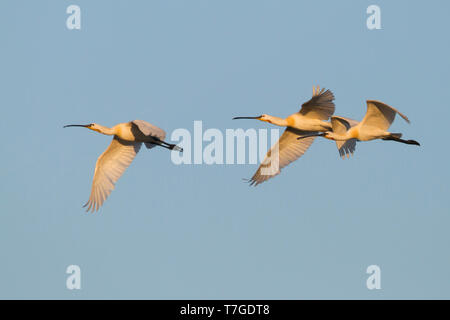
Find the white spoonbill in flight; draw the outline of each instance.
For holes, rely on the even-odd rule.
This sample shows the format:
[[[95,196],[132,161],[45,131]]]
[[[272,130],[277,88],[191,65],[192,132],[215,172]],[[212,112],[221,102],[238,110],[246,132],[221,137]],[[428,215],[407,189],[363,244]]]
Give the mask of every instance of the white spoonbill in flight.
[[[110,145],[98,158],[96,164],[90,197],[86,204],[82,207],[87,207],[87,211],[98,211],[98,210],[114,188],[116,182],[131,163],[141,147],[143,142],[148,149],[158,146],[182,152],[181,148],[173,144],[170,144],[164,141],[166,135],[165,131],[143,120],[135,120],[130,122],[118,124],[111,128],[105,127],[95,123],[84,125],[67,125],[63,127],[83,127],[107,135],[114,135],[113,139]]]
[[[361,122],[356,121],[334,116],[331,119],[332,127],[332,131],[328,131],[324,133],[318,133],[309,135],[304,137],[322,136],[328,139],[337,141],[338,147],[347,144],[346,149],[353,153],[356,145],[356,141],[368,141],[377,139],[390,140],[402,143],[420,146],[419,142],[412,140],[405,140],[401,139],[402,133],[392,133],[387,131],[398,113],[406,122],[410,123],[409,119],[403,114],[394,108],[379,101],[373,100],[367,100],[367,111],[365,116]],[[302,139],[302,136],[297,139]]]
[[[250,185],[256,186],[261,183],[279,174],[281,169],[302,156],[313,142],[317,132],[326,132],[332,130],[331,124],[327,121],[335,111],[334,96],[332,91],[313,87],[313,95],[311,99],[303,104],[299,112],[294,113],[285,119],[265,114],[255,117],[236,117],[232,119],[255,119],[273,124],[278,126],[287,127],[276,144],[269,150],[261,164],[254,175],[249,181]],[[276,161],[278,165],[273,166],[272,160]],[[302,138],[299,144],[298,138]],[[271,159],[278,157],[277,159]]]

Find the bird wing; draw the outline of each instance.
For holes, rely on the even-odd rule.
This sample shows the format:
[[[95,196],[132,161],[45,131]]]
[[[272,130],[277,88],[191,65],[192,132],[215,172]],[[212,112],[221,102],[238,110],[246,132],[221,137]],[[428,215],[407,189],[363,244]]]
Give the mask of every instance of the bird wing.
[[[303,155],[315,139],[315,137],[307,137],[299,140],[296,138],[312,133],[288,127],[274,146],[269,150],[261,164],[251,179],[249,179],[250,184],[255,186],[279,174],[282,168],[283,168]],[[278,167],[277,164],[277,159],[278,161]]]
[[[340,134],[344,134],[346,131],[352,127],[356,126],[359,122],[355,120],[352,119],[339,116],[332,116],[331,118],[331,122],[333,130],[333,132],[335,132]]]
[[[131,163],[140,149],[142,142],[125,141],[115,136],[107,149],[101,154],[97,160],[94,175],[90,197],[88,201],[83,207],[87,207],[87,211],[97,211],[109,195],[114,188],[116,182]]]
[[[351,127],[356,126],[359,122],[355,120],[347,118],[336,116],[332,116],[331,119],[332,128],[333,132],[340,134],[345,134]],[[353,154],[356,148],[356,139],[350,139],[345,141],[335,141],[340,155],[343,159],[347,156],[348,157]]]
[[[367,111],[365,116],[361,122],[363,126],[370,126],[378,128],[386,131],[390,126],[394,120],[396,113],[398,113],[405,121],[410,122],[408,118],[403,114],[394,108],[379,101],[373,100],[367,100]]]
[[[162,129],[143,120],[133,120],[132,123],[134,123],[145,136],[151,136],[159,138],[160,140],[164,140],[166,135],[166,132]]]
[[[166,132],[162,129],[147,122],[143,120],[134,120],[131,122],[132,126],[132,130],[135,137],[140,137],[140,140],[145,142],[146,147],[149,149],[153,148],[156,145],[150,142],[146,142],[144,141],[148,141],[148,137],[155,137],[162,141],[164,141],[166,134]]]
[[[308,101],[303,104],[299,112],[301,114],[310,118],[318,119],[323,120],[328,120],[335,110],[335,106],[333,102],[334,98],[334,94],[330,90],[320,89],[319,87],[315,88],[313,86],[313,97]]]

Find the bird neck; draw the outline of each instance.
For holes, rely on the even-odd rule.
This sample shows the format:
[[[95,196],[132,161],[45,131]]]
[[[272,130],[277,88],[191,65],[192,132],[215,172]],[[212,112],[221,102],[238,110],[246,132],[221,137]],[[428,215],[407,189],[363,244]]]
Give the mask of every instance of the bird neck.
[[[331,133],[332,137],[332,140],[339,141],[346,141],[353,138],[356,138],[356,132],[352,131],[353,128],[347,131],[343,134],[341,134],[333,132]]]
[[[270,116],[268,115],[264,121],[265,121],[278,126],[282,126],[284,127],[288,126],[288,122],[287,119],[280,118],[275,116]]]
[[[115,127],[111,128],[103,126],[97,124],[95,129],[91,129],[95,131],[96,131],[105,135],[112,135],[116,134],[116,129]]]
[[[349,135],[347,134],[341,135],[343,134],[332,133],[332,140],[339,141],[345,141],[350,139]]]

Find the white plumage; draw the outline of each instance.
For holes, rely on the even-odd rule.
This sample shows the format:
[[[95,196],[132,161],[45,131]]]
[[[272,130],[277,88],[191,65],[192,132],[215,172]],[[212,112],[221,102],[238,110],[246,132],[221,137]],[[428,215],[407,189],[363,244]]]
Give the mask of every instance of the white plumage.
[[[387,131],[394,120],[396,114],[399,114],[403,119],[409,123],[409,119],[403,114],[396,109],[382,102],[374,100],[367,100],[367,111],[365,116],[361,122],[341,117],[332,117],[331,121],[332,125],[332,130],[317,134],[317,133],[306,136],[309,137],[322,136],[328,139],[336,141],[341,156],[354,152],[356,145],[356,141],[368,141],[378,139],[395,141],[406,144],[416,145],[421,146],[416,140],[407,140],[401,139],[402,133],[392,133]]]
[[[172,150],[182,151],[182,149],[173,144],[166,143],[164,140],[166,135],[165,131],[143,120],[135,120],[127,123],[121,123],[111,128],[105,127],[94,123],[87,125],[68,125],[64,127],[76,126],[77,127],[84,127],[106,135],[114,135],[113,140],[107,149],[101,154],[97,160],[95,168],[90,197],[84,207],[87,207],[87,211],[97,211],[102,205],[114,188],[117,181],[129,166],[139,151],[143,142],[149,150],[156,146],[160,146]]]
[[[314,136],[304,137],[319,132],[324,132],[332,129],[330,123],[326,121],[334,113],[335,107],[333,102],[334,96],[332,91],[313,87],[313,95],[311,99],[303,104],[300,110],[284,119],[264,114],[258,117],[236,117],[233,119],[255,119],[267,122],[275,125],[287,127],[277,143],[269,150],[261,164],[252,178],[248,180],[250,184],[255,186],[279,174],[283,168],[303,155],[313,142],[315,138]],[[301,140],[297,140],[300,136]]]

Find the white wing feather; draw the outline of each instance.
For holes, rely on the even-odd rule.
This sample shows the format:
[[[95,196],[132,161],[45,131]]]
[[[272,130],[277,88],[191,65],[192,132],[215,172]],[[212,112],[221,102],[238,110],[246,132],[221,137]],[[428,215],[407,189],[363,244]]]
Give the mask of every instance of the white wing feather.
[[[137,142],[125,141],[115,136],[109,146],[99,157],[96,164],[90,197],[88,201],[83,207],[87,207],[87,211],[97,211],[109,195],[114,188],[117,181],[128,167],[131,163],[140,149],[142,142]]]
[[[315,138],[316,137],[309,137],[298,140],[297,138],[312,132],[303,131],[288,127],[277,142],[268,152],[265,157],[265,158],[251,179],[249,179],[250,184],[255,186],[279,174],[284,167],[301,157],[311,145]],[[278,159],[274,157],[277,156],[276,148],[278,148]],[[278,167],[273,160],[278,160]]]
[[[365,116],[362,121],[362,126],[368,126],[375,127],[382,130],[388,130],[388,129],[394,120],[396,114],[399,114],[405,121],[410,122],[408,118],[403,114],[394,108],[379,101],[373,100],[367,100],[367,111]]]

